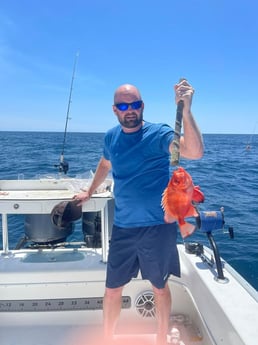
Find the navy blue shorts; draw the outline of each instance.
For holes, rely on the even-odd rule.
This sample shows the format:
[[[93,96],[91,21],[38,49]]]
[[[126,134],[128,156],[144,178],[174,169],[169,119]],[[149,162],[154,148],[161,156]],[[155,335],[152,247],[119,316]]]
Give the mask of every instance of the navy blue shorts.
[[[180,277],[180,268],[179,257],[176,245],[177,235],[177,223],[170,224],[162,224],[154,226],[130,228],[121,228],[114,225],[113,228],[109,251],[107,269],[106,287],[111,288],[115,288],[120,287],[128,283],[133,277],[137,277],[139,270],[141,271],[142,278],[148,280],[157,288],[164,288],[166,282],[170,274]]]

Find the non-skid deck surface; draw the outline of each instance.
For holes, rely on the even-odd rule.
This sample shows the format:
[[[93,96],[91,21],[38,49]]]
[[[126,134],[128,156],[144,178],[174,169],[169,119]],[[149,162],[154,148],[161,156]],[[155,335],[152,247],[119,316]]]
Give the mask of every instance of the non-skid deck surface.
[[[145,333],[125,334],[118,332],[115,336],[112,344],[107,341],[103,344],[103,339],[101,338],[102,330],[101,326],[96,327],[76,326],[71,327],[67,325],[31,326],[28,325],[18,326],[13,325],[9,327],[0,327],[0,345],[155,345],[156,336],[153,329],[151,332]],[[167,339],[168,344],[187,345],[210,345],[211,343],[204,342],[203,336],[198,328],[188,319],[188,321],[180,324],[176,322],[171,324],[171,332],[168,334]]]

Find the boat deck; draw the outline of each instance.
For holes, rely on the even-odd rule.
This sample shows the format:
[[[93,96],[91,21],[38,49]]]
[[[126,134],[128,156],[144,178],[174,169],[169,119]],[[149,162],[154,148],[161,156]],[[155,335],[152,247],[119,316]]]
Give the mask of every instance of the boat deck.
[[[24,249],[10,251],[8,255],[2,253],[0,260],[0,345],[59,345],[88,344],[89,335],[93,336],[90,344],[98,345],[102,321],[102,300],[104,292],[106,264],[102,260],[102,251],[84,248],[70,249],[57,249]],[[181,345],[212,345],[221,343],[239,345],[252,344],[249,339],[256,339],[257,331],[255,324],[258,315],[257,304],[257,293],[243,282],[239,287],[239,277],[228,270],[224,272],[229,281],[224,284],[216,281],[216,270],[212,268],[198,256],[186,253],[183,245],[178,245],[182,272],[182,278],[170,277],[169,284],[172,294],[173,302],[170,333],[180,332]],[[124,289],[123,296],[123,306],[117,330],[117,344],[154,344],[155,334],[155,310],[150,283],[139,276],[131,281]],[[172,335],[168,334],[168,341]],[[250,290],[248,295],[245,290]]]
[[[19,339],[19,345],[38,345],[85,344],[85,339],[89,339],[89,333],[98,343],[98,337],[101,332],[102,316],[102,298],[104,293],[106,265],[102,260],[101,250],[80,249],[18,250],[0,259],[0,343],[6,345],[15,345]],[[153,296],[150,283],[139,276],[125,287],[123,295],[123,306],[117,332],[117,343],[129,343],[137,344],[138,339],[141,344],[154,344],[155,336],[155,312]],[[174,302],[171,318],[171,329],[176,327],[180,332],[182,341],[186,344],[212,344],[209,339],[208,333],[203,327],[201,318],[185,286],[176,278],[169,280]],[[15,300],[12,296],[17,296]],[[183,265],[182,270],[186,269]]]
[[[9,247],[8,234],[8,216],[19,214],[28,215],[34,219],[35,233],[39,234],[38,228],[46,228],[44,222],[40,224],[40,215],[49,215],[54,206],[62,200],[70,200],[75,193],[67,189],[67,184],[76,181],[63,180],[0,181],[0,205],[2,228],[2,249],[0,253],[0,345],[101,345],[103,297],[105,288],[106,265],[112,221],[112,193],[108,190],[101,191],[83,205],[83,214],[89,212],[101,212],[101,249],[88,248],[86,243],[75,245],[58,243],[58,246],[44,247],[25,246],[14,249]],[[184,244],[178,245],[181,267],[181,278],[170,277],[168,282],[172,295],[172,306],[168,336],[168,343],[182,345],[256,345],[258,337],[258,302],[257,292],[236,272],[222,260],[223,271],[226,279],[222,281],[218,277],[218,268],[214,263],[212,251],[205,247],[202,255],[191,254],[185,250]],[[141,279],[140,275],[128,284],[123,290],[121,315],[116,332],[115,345],[154,345],[156,328],[154,296],[149,282]],[[30,239],[37,244],[37,238]]]

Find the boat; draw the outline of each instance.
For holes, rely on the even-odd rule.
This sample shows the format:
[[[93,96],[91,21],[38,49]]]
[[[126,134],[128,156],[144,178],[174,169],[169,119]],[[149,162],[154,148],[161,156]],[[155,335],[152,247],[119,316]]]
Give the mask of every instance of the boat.
[[[66,177],[54,178],[42,177],[37,179],[25,180],[0,180],[0,206],[2,229],[2,244],[0,254],[0,345],[54,345],[97,344],[102,325],[102,306],[105,283],[105,275],[114,209],[114,200],[112,192],[113,179],[107,179],[87,203],[83,204],[81,217],[77,220],[58,226],[53,222],[53,209],[62,202],[71,202],[75,192],[70,186],[81,185],[86,181]],[[171,276],[168,281],[173,300],[168,333],[168,343],[190,345],[256,345],[258,340],[258,292],[221,257],[212,231],[224,226],[224,210],[216,211],[206,211],[200,214],[197,224],[204,237],[208,236],[210,246],[188,240],[178,244],[181,266],[181,278]],[[142,279],[140,275],[124,287],[122,299],[122,310],[115,336],[115,344],[155,344],[155,303],[150,283]],[[22,215],[24,222],[24,235],[18,239],[15,248],[10,248],[8,236],[10,232],[10,217],[14,215]],[[82,231],[82,241],[69,240],[72,236],[74,229]]]

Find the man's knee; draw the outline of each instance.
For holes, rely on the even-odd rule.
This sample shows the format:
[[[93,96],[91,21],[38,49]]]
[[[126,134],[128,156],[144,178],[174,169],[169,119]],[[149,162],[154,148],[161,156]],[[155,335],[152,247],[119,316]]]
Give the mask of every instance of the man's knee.
[[[106,286],[105,293],[105,297],[110,299],[114,299],[119,298],[123,295],[122,294],[123,287],[113,288],[107,288]]]
[[[169,294],[167,293],[171,293],[170,292],[167,282],[165,286],[163,287],[165,288],[158,288],[153,285],[152,287],[154,294],[154,295],[159,296],[163,296]]]

